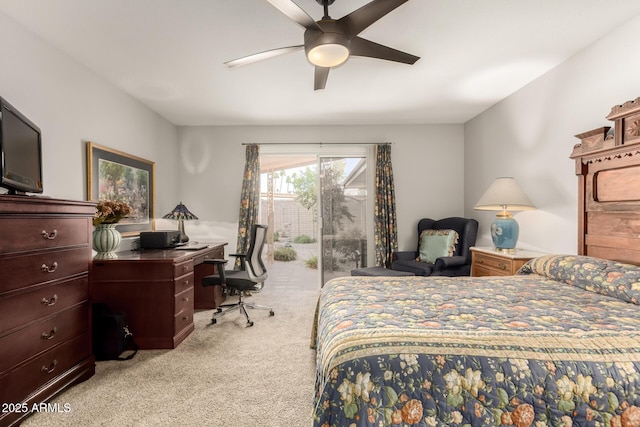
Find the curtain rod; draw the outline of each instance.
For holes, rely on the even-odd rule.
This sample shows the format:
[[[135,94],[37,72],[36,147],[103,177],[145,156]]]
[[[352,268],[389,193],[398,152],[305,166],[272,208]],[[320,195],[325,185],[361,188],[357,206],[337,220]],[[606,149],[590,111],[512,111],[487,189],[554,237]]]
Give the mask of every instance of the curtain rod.
[[[369,142],[355,143],[325,142],[303,142],[299,143],[242,143],[243,146],[250,145],[320,145],[318,146],[327,145],[392,145],[392,142],[383,142],[377,143]]]

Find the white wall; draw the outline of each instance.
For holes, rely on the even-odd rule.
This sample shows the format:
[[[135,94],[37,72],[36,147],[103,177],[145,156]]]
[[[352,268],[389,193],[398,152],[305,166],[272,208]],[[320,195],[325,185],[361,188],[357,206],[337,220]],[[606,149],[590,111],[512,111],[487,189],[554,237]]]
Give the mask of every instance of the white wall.
[[[177,204],[177,131],[176,127],[140,103],[106,82],[94,73],[66,56],[17,24],[5,15],[0,14],[0,55],[2,62],[0,69],[0,94],[41,128],[43,141],[43,177],[44,195],[56,198],[86,200],[86,166],[85,149],[86,141],[90,141],[156,162],[156,211],[161,216]]]
[[[215,238],[223,235],[234,249],[238,209],[246,142],[262,143],[331,142],[350,143],[393,142],[392,155],[397,193],[399,238],[401,249],[415,246],[415,227],[419,218],[426,216],[439,217],[463,214],[463,173],[460,168],[464,146],[462,125],[368,126],[192,127],[178,129],[158,115],[0,13],[0,38],[13,41],[0,46],[4,66],[0,67],[0,94],[39,126],[43,130],[44,180],[44,196],[81,200],[86,199],[86,170],[85,143],[90,141],[156,162],[156,216],[158,229],[175,228],[175,223],[159,219],[181,200],[203,220],[185,224],[190,237]],[[126,250],[129,245],[122,245],[120,250]]]
[[[369,143],[392,142],[392,159],[396,192],[399,243],[401,249],[413,249],[417,241],[416,225],[419,218],[428,217],[462,216],[464,203],[464,172],[461,167],[464,155],[463,125],[436,125],[382,126],[246,126],[180,127],[178,133],[180,152],[180,194],[183,201],[201,220],[197,223],[185,223],[185,229],[189,236],[199,238],[223,239],[229,242],[229,250],[233,251],[236,243],[237,219],[245,157],[245,147],[241,143],[278,143],[289,144],[314,142],[335,143]],[[214,233],[206,227],[207,222],[218,227]],[[228,223],[232,231],[225,233],[220,231]]]
[[[569,159],[573,146],[580,142],[574,135],[606,125],[613,126],[606,118],[612,106],[640,96],[640,45],[637,41],[637,29],[640,25],[640,16],[628,23],[516,93],[465,124],[465,215],[479,219],[481,226],[478,244],[491,245],[489,226],[494,217],[494,213],[474,211],[473,207],[482,194],[495,178],[501,176],[514,176],[538,209],[514,214],[520,225],[519,247],[555,253],[577,253],[577,179],[574,173],[574,161]]]
[[[346,142],[393,142],[392,154],[397,192],[399,240],[401,249],[413,248],[416,221],[425,216],[463,215],[478,218],[481,224],[479,244],[491,245],[487,227],[494,216],[490,213],[474,211],[472,206],[496,176],[514,175],[539,209],[515,214],[521,225],[520,247],[549,251],[575,253],[577,237],[577,197],[573,161],[568,157],[577,140],[573,135],[608,124],[605,118],[611,106],[639,96],[640,46],[637,42],[636,28],[640,25],[640,16],[464,125],[364,126],[176,127],[81,65],[70,59],[0,13],[0,37],[11,42],[0,45],[3,65],[0,69],[0,94],[43,129],[45,195],[58,198],[86,199],[85,144],[88,140],[156,162],[156,217],[160,217],[181,199],[204,221],[185,225],[200,234],[225,232],[236,223],[244,159],[244,143]],[[173,228],[175,224],[159,220],[159,228]],[[234,229],[228,242],[235,247]]]

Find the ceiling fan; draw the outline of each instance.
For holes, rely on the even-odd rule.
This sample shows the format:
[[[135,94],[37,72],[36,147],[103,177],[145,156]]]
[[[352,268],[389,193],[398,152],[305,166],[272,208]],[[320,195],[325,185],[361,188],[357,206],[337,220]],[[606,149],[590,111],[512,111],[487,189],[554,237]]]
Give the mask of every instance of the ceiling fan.
[[[409,0],[374,0],[351,13],[337,20],[330,18],[328,11],[329,6],[333,4],[335,0],[315,0],[324,7],[324,17],[316,22],[302,9],[290,0],[266,0],[292,20],[304,28],[304,44],[273,49],[226,62],[225,64],[230,68],[253,63],[262,60],[304,49],[308,59],[315,67],[314,90],[324,89],[330,69],[343,63],[351,56],[369,57],[408,64],[413,64],[420,58],[357,36],[375,22]]]

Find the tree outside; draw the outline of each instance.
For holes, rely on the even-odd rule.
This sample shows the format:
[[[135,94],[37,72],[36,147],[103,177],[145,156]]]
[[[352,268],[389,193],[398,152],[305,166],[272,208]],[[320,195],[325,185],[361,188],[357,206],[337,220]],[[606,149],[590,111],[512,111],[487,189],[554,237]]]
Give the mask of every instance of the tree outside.
[[[304,249],[306,256],[297,258],[309,268],[317,268],[317,255],[308,256],[308,245],[297,239],[302,235],[313,236],[311,242],[315,248],[314,240],[317,234],[318,212],[318,181],[322,189],[322,222],[324,242],[323,264],[325,272],[349,271],[353,268],[362,267],[366,258],[366,240],[364,234],[364,196],[356,197],[345,192],[345,180],[353,168],[344,158],[337,159],[322,159],[321,173],[319,177],[316,165],[273,171],[269,174],[272,179],[271,187],[274,194],[274,231],[279,237],[276,247],[292,246]],[[313,231],[309,231],[309,224],[305,225],[305,217],[313,220]]]

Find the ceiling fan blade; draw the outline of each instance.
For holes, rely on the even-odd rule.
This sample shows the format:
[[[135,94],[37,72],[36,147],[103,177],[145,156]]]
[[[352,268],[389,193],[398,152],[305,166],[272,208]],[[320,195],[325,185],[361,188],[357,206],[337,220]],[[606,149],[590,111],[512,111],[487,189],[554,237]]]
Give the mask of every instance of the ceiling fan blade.
[[[303,49],[305,45],[298,45],[292,46],[279,48],[261,52],[226,62],[224,63],[227,67],[232,68],[239,66],[246,65],[263,60],[282,55]]]
[[[315,66],[314,81],[314,90],[320,90],[325,89],[326,84],[330,68],[331,67],[325,67]]]
[[[271,4],[292,20],[304,28],[322,32],[322,28],[301,8],[296,4],[290,0],[266,0]]]
[[[408,64],[413,64],[420,59],[420,57],[403,52],[365,39],[357,37],[352,39],[349,47],[350,55],[355,56],[369,57]]]
[[[355,37],[365,29],[384,16],[409,0],[374,0],[349,14],[341,18],[337,21],[348,37],[351,38]]]

